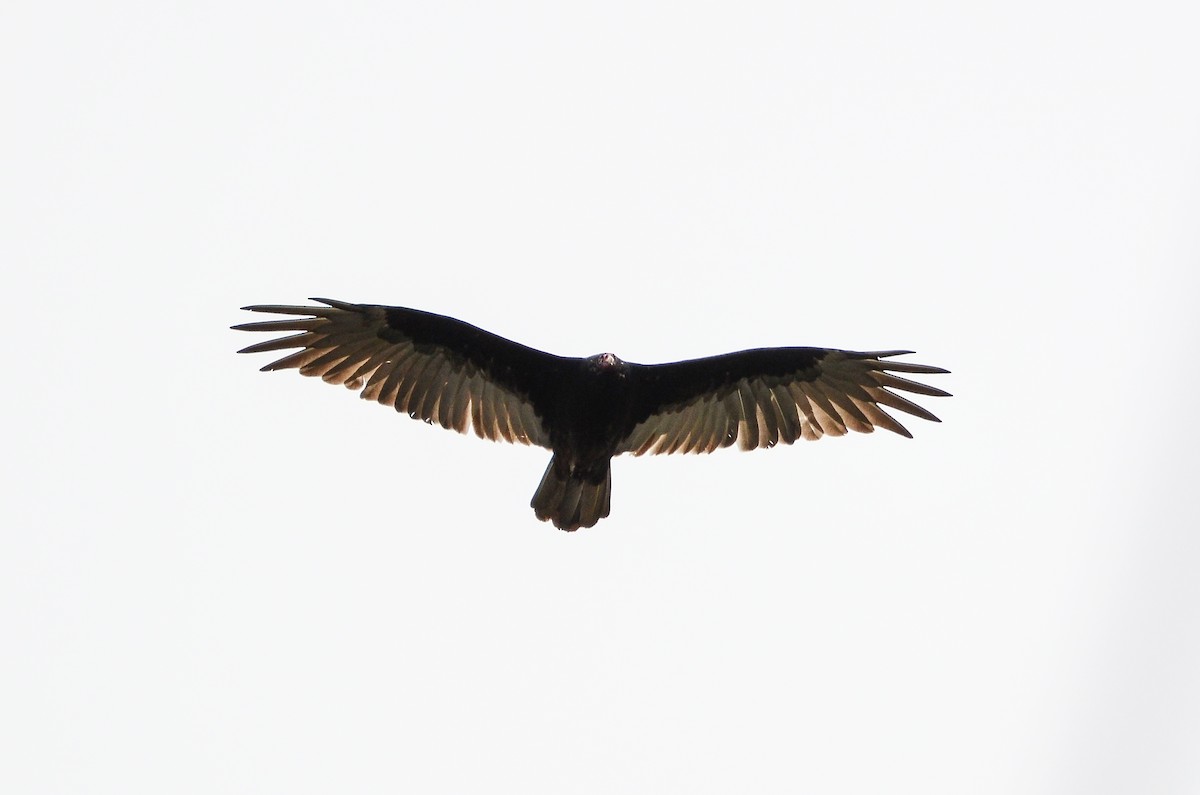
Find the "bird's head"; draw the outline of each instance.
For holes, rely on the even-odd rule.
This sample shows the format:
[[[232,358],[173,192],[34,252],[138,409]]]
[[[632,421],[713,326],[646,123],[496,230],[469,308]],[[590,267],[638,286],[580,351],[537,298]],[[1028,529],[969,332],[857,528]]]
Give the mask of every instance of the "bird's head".
[[[606,352],[588,357],[587,362],[590,368],[594,371],[600,373],[611,373],[624,377],[628,370],[627,364],[614,354]]]

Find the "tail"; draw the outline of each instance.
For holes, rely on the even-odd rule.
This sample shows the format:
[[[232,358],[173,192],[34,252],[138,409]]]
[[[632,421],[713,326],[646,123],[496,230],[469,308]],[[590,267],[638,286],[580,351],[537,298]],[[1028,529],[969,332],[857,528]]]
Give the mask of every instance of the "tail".
[[[606,460],[602,477],[596,480],[581,472],[568,472],[568,466],[561,465],[556,457],[552,457],[531,502],[537,518],[543,521],[550,520],[560,529],[570,531],[583,527],[591,527],[610,513],[611,471]]]

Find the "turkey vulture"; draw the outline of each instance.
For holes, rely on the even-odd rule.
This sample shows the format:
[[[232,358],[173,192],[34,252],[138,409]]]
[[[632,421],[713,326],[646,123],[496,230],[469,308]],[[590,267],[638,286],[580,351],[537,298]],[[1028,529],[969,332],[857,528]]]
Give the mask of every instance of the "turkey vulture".
[[[317,299],[323,306],[254,305],[243,309],[288,317],[233,326],[240,331],[299,332],[245,347],[240,354],[301,349],[263,367],[264,371],[298,368],[301,374],[345,386],[407,415],[464,433],[471,429],[481,438],[536,445],[552,450],[552,458],[530,503],[539,519],[569,531],[592,526],[610,513],[610,458],[621,453],[708,453],[736,442],[746,450],[881,428],[912,438],[884,407],[936,422],[936,416],[892,390],[931,396],[949,396],[947,392],[895,375],[948,373],[942,368],[889,360],[912,351],[859,352],[811,347],[762,348],[666,364],[646,365],[623,361],[609,352],[585,358],[562,357],[530,348],[451,317],[406,308]]]

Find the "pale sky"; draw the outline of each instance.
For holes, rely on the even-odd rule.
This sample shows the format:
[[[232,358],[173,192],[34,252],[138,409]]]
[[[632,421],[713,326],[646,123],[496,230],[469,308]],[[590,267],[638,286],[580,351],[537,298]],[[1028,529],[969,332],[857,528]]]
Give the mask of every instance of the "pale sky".
[[[1196,355],[1200,257],[1200,17],[1189,3],[326,3],[17,3],[0,21],[0,203],[9,342],[0,570],[0,790],[16,793],[1104,793],[1200,792],[1200,523],[1196,518]],[[612,517],[572,535],[536,521],[528,503],[550,455],[429,427],[297,374],[256,372],[269,358],[233,354],[256,338],[229,330],[250,303],[302,303],[311,295],[447,313],[546,351],[656,363],[773,344],[918,351],[907,359],[953,370],[927,380],[956,396],[923,400],[944,422],[908,421],[914,440],[877,433],[748,453],[615,460]]]

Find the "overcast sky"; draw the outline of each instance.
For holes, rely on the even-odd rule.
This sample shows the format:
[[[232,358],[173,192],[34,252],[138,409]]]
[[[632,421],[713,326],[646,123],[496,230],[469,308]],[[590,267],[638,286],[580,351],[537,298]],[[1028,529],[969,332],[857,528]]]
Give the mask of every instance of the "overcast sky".
[[[1184,793],[1200,791],[1200,556],[1195,485],[1200,216],[1200,53],[1196,12],[1186,3],[334,3],[8,2],[0,23],[0,203],[8,353],[0,541],[0,789],[15,793]],[[310,295],[436,310],[554,353],[661,362],[772,344],[917,350],[909,359],[954,371],[928,379],[956,396],[922,399],[944,422],[909,421],[913,441],[882,432],[756,452],[615,460],[612,517],[573,535],[536,521],[528,504],[550,454],[437,430],[295,373],[257,373],[269,358],[233,354],[254,338],[229,329],[249,303],[301,303]]]

